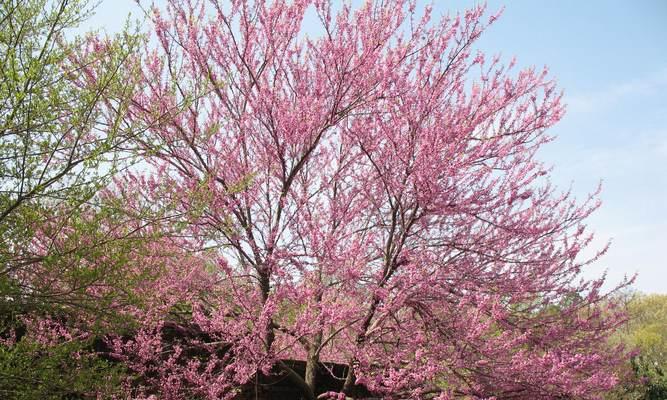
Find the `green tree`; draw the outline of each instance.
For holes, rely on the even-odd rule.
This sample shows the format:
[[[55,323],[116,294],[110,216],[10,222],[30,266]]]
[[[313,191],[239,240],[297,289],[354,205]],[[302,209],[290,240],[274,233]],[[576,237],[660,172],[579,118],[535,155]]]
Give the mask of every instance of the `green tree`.
[[[92,396],[114,386],[119,370],[103,360],[86,354],[94,339],[90,334],[59,341],[51,345],[24,338],[26,318],[50,315],[69,321],[75,318],[67,310],[80,309],[111,314],[107,306],[112,303],[111,297],[87,296],[86,288],[99,283],[103,276],[108,286],[112,278],[121,283],[122,259],[120,255],[104,263],[89,262],[94,258],[122,251],[123,242],[112,249],[111,239],[126,238],[130,232],[109,236],[110,229],[100,229],[100,219],[113,222],[116,210],[108,204],[100,206],[96,195],[119,170],[130,165],[132,160],[125,148],[128,139],[136,132],[125,117],[135,86],[134,63],[142,38],[128,29],[113,38],[96,35],[77,36],[72,33],[93,11],[93,6],[88,0],[0,0],[0,170],[0,340],[0,398],[63,398],[66,393],[80,397]],[[85,243],[77,240],[85,235],[89,239]]]
[[[667,295],[654,294],[650,295],[635,294],[628,299],[627,308],[630,319],[624,330],[616,337],[637,352],[626,368],[627,381],[609,398],[619,399],[660,400],[667,399]]]
[[[2,0],[0,6],[0,92],[0,210],[0,274],[5,277],[33,261],[25,250],[24,241],[32,237],[34,222],[53,216],[53,210],[73,210],[90,199],[100,186],[119,166],[123,153],[118,151],[127,139],[127,127],[122,122],[133,88],[129,59],[139,45],[139,38],[126,32],[115,39],[98,40],[91,37],[67,40],[65,33],[75,27],[91,13],[86,0]]]

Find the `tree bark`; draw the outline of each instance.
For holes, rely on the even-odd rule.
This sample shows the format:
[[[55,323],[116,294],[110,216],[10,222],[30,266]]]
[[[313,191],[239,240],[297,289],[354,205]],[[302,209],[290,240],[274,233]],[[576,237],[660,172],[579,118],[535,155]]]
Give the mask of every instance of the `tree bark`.
[[[319,348],[322,342],[322,333],[320,330],[315,336],[312,342],[308,352],[308,356],[306,366],[305,377],[305,381],[308,386],[315,392],[317,381],[316,382],[318,368],[319,364]]]

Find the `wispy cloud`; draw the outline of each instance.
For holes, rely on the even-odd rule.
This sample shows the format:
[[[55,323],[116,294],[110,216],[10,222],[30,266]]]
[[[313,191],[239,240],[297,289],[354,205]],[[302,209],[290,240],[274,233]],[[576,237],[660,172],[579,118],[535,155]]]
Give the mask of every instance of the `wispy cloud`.
[[[628,130],[622,139],[617,139],[615,143],[608,141],[594,142],[576,149],[570,150],[563,148],[551,154],[547,161],[556,164],[559,175],[563,177],[561,184],[566,183],[573,179],[591,184],[590,180],[596,183],[599,179],[608,180],[627,180],[628,185],[637,184],[638,178],[652,177],[657,180],[665,182],[664,171],[667,164],[667,127],[664,128],[633,130]]]
[[[661,137],[661,141],[657,144],[656,148],[656,152],[662,156],[667,158],[667,129],[662,133]]]
[[[653,94],[664,89],[667,84],[667,68],[664,69],[655,74],[646,77],[612,85],[597,91],[585,93],[576,93],[572,95],[566,95],[566,101],[569,112],[591,112],[600,110],[612,105],[628,97]]]

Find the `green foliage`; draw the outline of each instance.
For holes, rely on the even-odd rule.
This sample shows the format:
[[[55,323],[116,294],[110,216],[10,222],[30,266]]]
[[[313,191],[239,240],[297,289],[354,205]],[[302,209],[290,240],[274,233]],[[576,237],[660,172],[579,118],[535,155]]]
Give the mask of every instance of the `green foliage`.
[[[117,208],[95,204],[96,194],[117,171],[130,165],[133,160],[123,148],[134,131],[125,117],[135,86],[137,72],[134,61],[142,37],[127,29],[114,38],[72,37],[71,32],[93,12],[89,0],[0,0],[0,174],[0,340],[0,398],[15,399],[87,398],[116,390],[123,371],[94,354],[91,338],[112,326],[125,327],[131,322],[114,312],[119,305],[140,301],[127,294],[139,278],[123,273],[132,242],[126,239],[130,231],[115,232],[123,222]],[[25,333],[24,316],[39,317],[54,314],[68,323],[76,323],[82,315],[94,323],[85,339],[59,340],[49,346],[41,344]],[[113,288],[90,292],[91,287]],[[18,342],[10,340],[18,331]]]
[[[108,398],[119,391],[124,372],[121,365],[112,363],[97,356],[91,352],[92,340],[73,340],[55,345],[48,346],[32,341],[23,339],[13,346],[0,346],[0,397],[7,399],[71,399]]]
[[[113,39],[80,38],[68,39],[65,35],[91,14],[92,8],[87,0],[0,0],[0,91],[0,238],[0,302],[13,301],[33,308],[51,305],[58,288],[44,292],[34,285],[27,286],[23,278],[38,264],[42,273],[50,267],[64,273],[65,280],[76,281],[77,292],[107,271],[75,267],[63,268],[64,261],[75,262],[77,258],[93,257],[96,243],[71,245],[75,239],[95,231],[94,222],[82,214],[90,213],[92,199],[118,169],[127,166],[130,160],[122,149],[133,129],[123,122],[135,84],[136,70],[132,61],[140,44],[141,37],[126,30]],[[65,224],[71,230],[83,229],[70,237],[70,247],[55,246],[55,238],[64,235]],[[40,237],[42,246],[35,247],[35,237]]]
[[[618,338],[630,348],[637,350],[637,354],[633,357],[628,366],[626,372],[629,376],[618,391],[608,397],[612,399],[661,400],[667,399],[667,295],[636,295],[629,299],[627,306],[630,319],[624,331],[618,334]]]
[[[121,123],[132,93],[135,73],[129,61],[140,43],[140,37],[126,31],[114,39],[98,41],[96,51],[90,51],[94,41],[81,38],[66,40],[67,29],[75,28],[90,12],[87,0],[0,0],[0,56],[3,61],[0,65],[0,197],[0,273],[5,273],[17,263],[10,265],[24,243],[32,237],[34,223],[48,217],[54,208],[74,209],[88,200],[122,164],[123,154],[118,150],[127,139],[129,127]]]
[[[628,340],[629,344],[638,349],[639,353],[632,361],[633,370],[644,385],[646,390],[643,399],[650,400],[667,399],[667,295],[649,295],[636,298],[628,305],[632,318]]]

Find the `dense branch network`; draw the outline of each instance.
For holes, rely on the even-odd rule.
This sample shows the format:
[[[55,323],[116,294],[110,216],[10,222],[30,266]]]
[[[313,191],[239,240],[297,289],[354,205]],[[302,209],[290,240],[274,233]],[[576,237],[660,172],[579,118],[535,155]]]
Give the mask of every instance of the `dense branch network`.
[[[369,1],[357,9],[323,0],[230,2],[170,0],[164,9],[150,9],[157,47],[147,51],[142,62],[141,89],[129,105],[127,123],[146,130],[131,140],[144,161],[144,169],[119,178],[105,196],[122,198],[128,210],[169,209],[158,226],[172,233],[149,246],[150,261],[159,247],[173,250],[171,259],[159,263],[170,272],[146,290],[157,291],[155,309],[148,308],[147,322],[132,339],[110,338],[115,355],[144,378],[134,395],[160,394],[161,398],[234,398],[240,387],[261,375],[284,374],[307,399],[357,397],[359,387],[386,398],[593,399],[616,383],[615,369],[624,352],[608,352],[606,337],[624,320],[600,290],[603,280],[580,280],[580,271],[605,251],[586,258],[580,255],[593,238],[583,223],[598,206],[596,194],[580,203],[550,185],[547,169],[535,159],[536,151],[551,138],[544,132],[563,115],[561,96],[545,70],[521,69],[473,50],[475,41],[496,16],[487,17],[483,6],[439,19],[405,0]],[[328,361],[347,366],[338,391],[321,393],[316,380]],[[172,326],[178,306],[186,310],[176,324],[185,333],[176,342],[167,340],[165,326]],[[305,360],[305,374],[298,374],[286,360]]]

